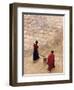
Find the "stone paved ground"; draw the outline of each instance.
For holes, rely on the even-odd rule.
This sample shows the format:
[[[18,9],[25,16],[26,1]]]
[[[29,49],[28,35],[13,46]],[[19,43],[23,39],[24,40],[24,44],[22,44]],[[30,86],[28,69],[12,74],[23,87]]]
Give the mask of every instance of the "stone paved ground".
[[[34,63],[32,59],[32,56],[28,57],[25,57],[24,68],[24,73],[29,74],[36,74],[45,73],[49,73],[48,69],[47,71],[48,65],[44,63],[43,62],[43,57],[39,57],[41,58],[36,62]],[[56,56],[55,61],[56,59],[55,64],[55,68],[52,69],[51,73],[59,73],[63,72],[63,61],[61,60],[63,60],[61,56],[58,54],[56,54]]]

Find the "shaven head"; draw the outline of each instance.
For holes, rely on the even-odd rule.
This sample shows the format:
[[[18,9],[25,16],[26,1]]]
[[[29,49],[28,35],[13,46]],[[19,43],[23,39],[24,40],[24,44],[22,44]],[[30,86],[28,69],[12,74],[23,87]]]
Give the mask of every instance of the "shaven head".
[[[38,44],[38,41],[36,39],[35,43]]]
[[[52,53],[54,53],[53,49],[51,52]]]

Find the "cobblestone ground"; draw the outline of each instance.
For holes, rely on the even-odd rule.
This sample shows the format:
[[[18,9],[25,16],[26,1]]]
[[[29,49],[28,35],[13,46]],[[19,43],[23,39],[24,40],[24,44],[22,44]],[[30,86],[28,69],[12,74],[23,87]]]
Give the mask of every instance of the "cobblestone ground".
[[[27,74],[37,74],[46,73],[50,73],[47,69],[48,67],[49,66],[45,63],[43,63],[43,57],[40,57],[40,59],[34,63],[32,59],[32,56],[28,57],[25,57],[24,66],[24,73]],[[63,64],[62,57],[59,57],[61,56],[56,54],[55,64],[55,68],[52,69],[51,73],[61,73],[63,72]],[[61,59],[60,60],[60,58],[61,58]]]

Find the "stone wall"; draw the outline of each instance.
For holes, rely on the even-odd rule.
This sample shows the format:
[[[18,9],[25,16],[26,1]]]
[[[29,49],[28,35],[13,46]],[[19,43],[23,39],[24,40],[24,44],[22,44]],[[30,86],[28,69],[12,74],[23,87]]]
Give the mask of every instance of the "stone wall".
[[[41,52],[45,51],[46,52],[42,54],[44,54],[48,52],[53,49],[53,50],[57,48],[57,46],[59,47],[58,50],[60,49],[60,46],[63,50],[62,45],[63,47],[63,21],[64,23],[63,18],[65,17],[61,16],[45,15],[24,15],[24,50],[25,56],[31,55],[33,50],[33,44],[37,39],[39,43],[39,47],[40,51]]]

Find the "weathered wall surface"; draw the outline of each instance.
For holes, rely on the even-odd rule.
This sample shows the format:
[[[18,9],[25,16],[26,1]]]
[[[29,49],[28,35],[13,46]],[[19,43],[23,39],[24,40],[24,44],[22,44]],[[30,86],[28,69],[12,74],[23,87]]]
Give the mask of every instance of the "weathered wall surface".
[[[26,55],[32,54],[33,46],[33,44],[37,39],[39,43],[39,49],[41,53],[42,51],[43,55],[47,53],[51,50],[53,49],[54,51],[55,49],[58,45],[58,50],[59,50],[61,46],[62,48],[63,42],[63,16],[59,16],[47,15],[24,15],[24,50],[26,51],[25,54]]]

